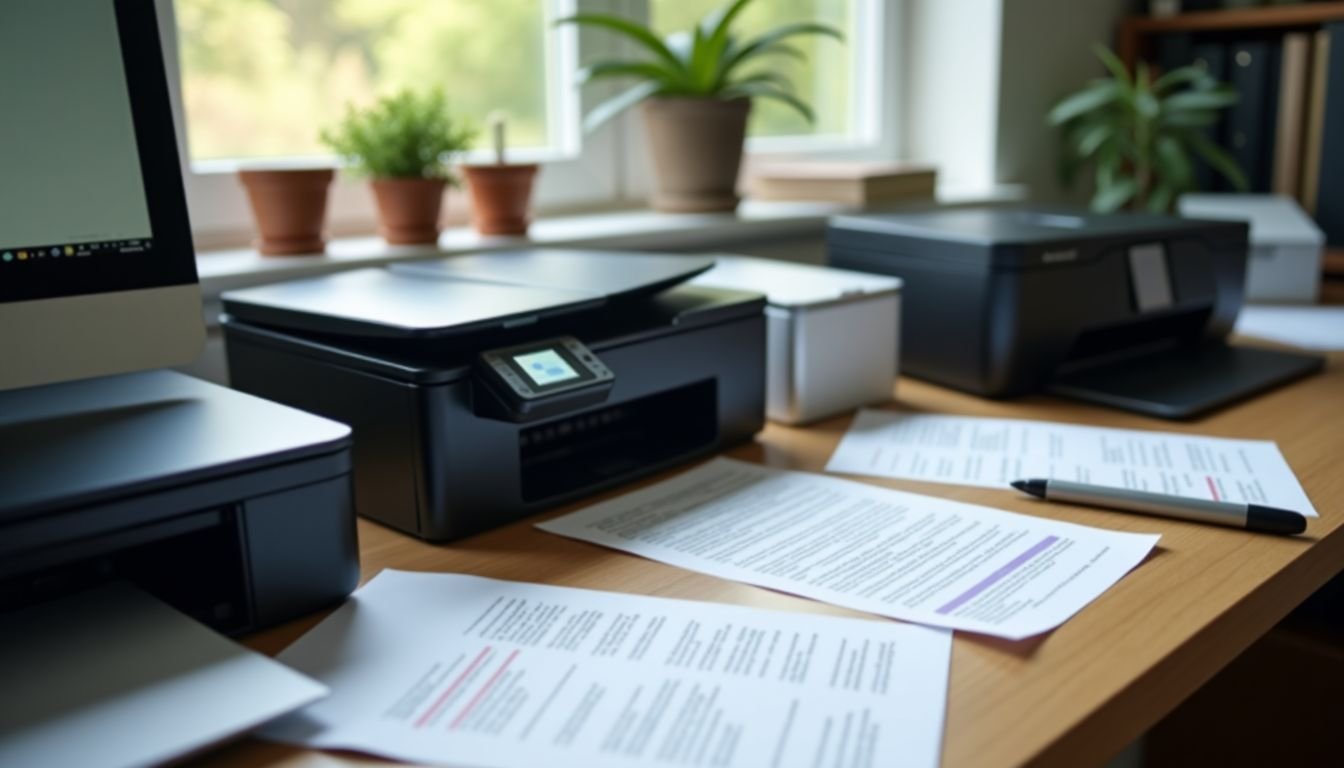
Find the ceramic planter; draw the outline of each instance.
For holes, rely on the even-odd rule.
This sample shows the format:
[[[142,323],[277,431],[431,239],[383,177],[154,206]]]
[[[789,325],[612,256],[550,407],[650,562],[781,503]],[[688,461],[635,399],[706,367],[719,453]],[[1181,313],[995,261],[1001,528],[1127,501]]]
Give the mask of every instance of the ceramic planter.
[[[239,177],[247,192],[260,237],[255,245],[262,255],[321,254],[325,246],[323,234],[329,187],[334,175],[333,169],[306,169],[302,170],[240,170]]]
[[[656,175],[656,187],[651,202],[654,209],[672,212],[732,211],[740,201],[736,189],[751,101],[746,98],[723,100],[702,98],[661,97],[646,100],[640,107],[647,133]]]
[[[388,244],[400,245],[436,243],[440,232],[439,221],[446,182],[441,179],[407,178],[375,178],[371,182],[379,215],[380,233]]]
[[[537,164],[484,164],[462,166],[469,186],[473,208],[473,224],[481,235],[526,235],[530,221],[530,204],[533,185],[538,168]]]

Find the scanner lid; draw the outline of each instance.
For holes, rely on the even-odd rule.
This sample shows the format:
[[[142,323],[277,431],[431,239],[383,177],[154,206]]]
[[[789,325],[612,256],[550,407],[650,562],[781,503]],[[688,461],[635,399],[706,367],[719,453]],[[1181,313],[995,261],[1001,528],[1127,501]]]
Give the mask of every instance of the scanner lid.
[[[334,335],[391,338],[435,338],[531,324],[548,318],[598,308],[615,299],[627,299],[660,292],[714,266],[709,258],[637,253],[547,250],[538,249],[467,255],[430,262],[400,264],[228,292],[222,296],[225,312],[240,320],[280,328]]]
[[[895,236],[919,242],[934,242],[971,247],[944,250],[938,255],[945,259],[996,265],[1022,264],[1023,254],[1018,249],[1031,246],[1067,245],[1096,240],[1142,240],[1212,232],[1227,233],[1241,226],[1228,222],[1210,222],[1157,214],[1137,213],[1100,214],[1069,207],[976,207],[936,209],[888,214],[834,216],[828,224],[832,234],[872,237]]]
[[[521,249],[449,257],[441,260],[402,263],[390,266],[392,272],[497,284],[523,286],[598,295],[610,300],[656,293],[681,283],[714,267],[714,258],[637,252],[554,249]]]

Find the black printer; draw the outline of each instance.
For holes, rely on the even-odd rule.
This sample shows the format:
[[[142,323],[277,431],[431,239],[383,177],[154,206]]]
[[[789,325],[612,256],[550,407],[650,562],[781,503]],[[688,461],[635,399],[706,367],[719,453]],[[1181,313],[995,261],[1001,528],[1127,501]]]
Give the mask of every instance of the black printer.
[[[177,609],[222,632],[238,635],[341,602],[358,584],[359,562],[351,484],[350,429],[344,425],[167,370],[52,384],[0,393],[0,613],[115,580],[127,580]]]
[[[1096,214],[1069,209],[984,207],[832,218],[827,233],[828,262],[833,266],[901,277],[905,283],[900,345],[903,372],[979,395],[1004,398],[1042,390],[1166,418],[1193,416],[1319,369],[1323,361],[1317,357],[1224,344],[1241,306],[1248,248],[1246,223],[1196,220],[1149,214]]]
[[[765,333],[763,296],[684,284],[713,265],[712,259],[654,254],[534,249],[450,257],[229,292],[223,296],[223,325],[232,386],[341,421],[354,428],[356,506],[362,515],[432,541],[459,538],[752,437],[763,426]]]

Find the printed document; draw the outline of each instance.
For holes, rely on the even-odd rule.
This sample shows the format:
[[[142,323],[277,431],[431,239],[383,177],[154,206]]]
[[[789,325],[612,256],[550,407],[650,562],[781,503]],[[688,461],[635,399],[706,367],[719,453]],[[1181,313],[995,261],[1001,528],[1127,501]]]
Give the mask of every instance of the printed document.
[[[1107,531],[887,489],[818,474],[778,470],[726,459],[717,459],[675,478],[538,525],[543,530],[619,549],[681,567],[899,619],[1015,639],[1030,637],[1058,626],[1134,568],[1154,547],[1159,536]]]
[[[0,766],[148,766],[179,760],[324,696],[323,686],[214,632],[128,583],[113,583],[2,615],[0,628]]]
[[[279,656],[280,660],[324,682],[333,692],[327,699],[265,728],[262,736],[302,746],[353,749],[409,761],[491,768],[546,766],[721,766],[725,768],[808,766],[937,766],[939,757],[950,662],[951,633],[924,627],[493,580],[465,575],[384,571],[338,610]]]
[[[825,469],[833,472],[1007,489],[1014,479],[1058,479],[1196,498],[1274,506],[1315,517],[1317,513],[1274,441],[1232,439],[1163,432],[1094,427],[1038,421],[898,413],[865,409],[857,415]]]

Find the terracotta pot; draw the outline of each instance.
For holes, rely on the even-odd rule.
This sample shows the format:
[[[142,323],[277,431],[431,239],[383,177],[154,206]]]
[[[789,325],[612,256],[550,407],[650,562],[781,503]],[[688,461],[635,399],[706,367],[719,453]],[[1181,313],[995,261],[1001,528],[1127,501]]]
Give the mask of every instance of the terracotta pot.
[[[378,178],[371,181],[379,214],[380,232],[388,244],[424,244],[437,242],[439,231],[439,219],[446,182],[441,179],[401,178]]]
[[[473,207],[473,223],[479,233],[485,235],[526,235],[530,221],[530,203],[533,184],[538,168],[536,164],[485,164],[461,166],[468,181]]]
[[[255,245],[262,255],[322,254],[325,244],[323,234],[329,187],[334,175],[333,169],[306,169],[302,170],[240,170],[239,177],[247,192],[260,237]]]
[[[641,106],[656,174],[656,187],[651,203],[656,210],[677,212],[732,211],[739,202],[736,188],[751,100],[746,98],[724,100],[697,98],[663,97],[646,100]]]

